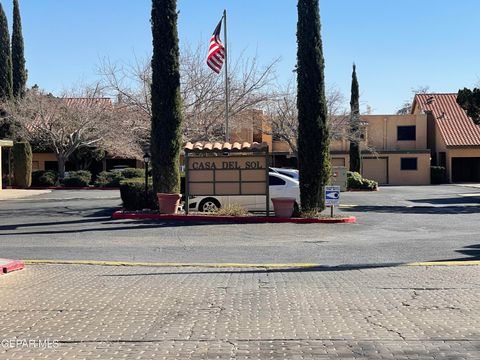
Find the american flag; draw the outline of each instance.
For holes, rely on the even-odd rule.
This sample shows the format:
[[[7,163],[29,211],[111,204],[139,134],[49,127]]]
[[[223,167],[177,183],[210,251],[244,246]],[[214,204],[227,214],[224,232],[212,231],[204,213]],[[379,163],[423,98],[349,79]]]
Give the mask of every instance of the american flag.
[[[220,39],[220,35],[222,24],[222,19],[218,24],[213,34],[210,42],[210,46],[207,59],[207,64],[212,70],[218,74],[221,70],[224,62],[225,54],[225,48],[223,44]]]

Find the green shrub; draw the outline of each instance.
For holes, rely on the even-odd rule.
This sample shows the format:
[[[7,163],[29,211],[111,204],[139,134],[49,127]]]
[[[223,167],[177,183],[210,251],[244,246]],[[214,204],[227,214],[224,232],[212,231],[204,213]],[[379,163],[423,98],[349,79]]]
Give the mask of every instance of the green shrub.
[[[53,171],[37,170],[32,173],[32,186],[37,187],[44,187],[55,186],[57,182],[57,177],[58,179],[57,173]]]
[[[30,144],[27,142],[16,142],[12,149],[13,162],[13,166],[14,182],[15,186],[23,188],[27,188],[31,186],[32,178],[32,152]]]
[[[118,187],[120,186],[120,182],[125,179],[125,178],[121,172],[110,172],[104,171],[97,175],[96,181],[95,182],[95,186],[100,187]]]
[[[446,169],[445,167],[439,166],[431,166],[431,184],[442,184],[447,182]]]
[[[125,168],[126,169],[122,169],[120,172],[125,179],[141,178],[145,176],[145,171],[144,169],[136,168]]]
[[[222,207],[213,212],[207,214],[222,216],[248,216],[249,214],[248,210],[239,205],[228,205],[224,207]]]
[[[151,178],[149,179],[148,194],[148,199],[145,199],[145,178],[134,178],[132,179],[125,179],[120,182],[120,192],[123,205],[126,210],[132,211],[137,210],[147,209],[158,210],[158,203],[156,193],[154,193]]]
[[[364,190],[369,190],[373,191],[378,189],[378,183],[375,181],[363,178],[358,172],[347,172],[347,185],[348,189],[352,189],[357,190],[357,189]]]
[[[64,178],[63,182],[64,186],[69,187],[85,187],[89,186],[92,176],[90,172],[85,170],[81,170],[79,171],[75,171],[69,172],[67,176]]]

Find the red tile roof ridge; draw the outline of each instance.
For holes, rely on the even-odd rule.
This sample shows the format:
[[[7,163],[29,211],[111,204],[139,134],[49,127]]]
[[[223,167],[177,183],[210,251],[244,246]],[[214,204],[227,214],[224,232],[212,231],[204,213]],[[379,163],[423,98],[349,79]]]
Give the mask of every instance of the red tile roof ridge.
[[[184,150],[189,151],[262,151],[268,149],[268,144],[265,142],[260,143],[256,142],[251,143],[247,142],[232,142],[234,143],[226,142],[210,142],[202,141],[192,142],[190,141],[185,143]]]
[[[480,126],[475,124],[473,121],[460,106],[456,101],[457,97],[456,93],[430,93],[425,94],[416,94],[414,100],[414,105],[417,104],[423,112],[431,112],[435,119],[436,125],[447,146],[480,146]],[[436,101],[427,101],[432,98]]]

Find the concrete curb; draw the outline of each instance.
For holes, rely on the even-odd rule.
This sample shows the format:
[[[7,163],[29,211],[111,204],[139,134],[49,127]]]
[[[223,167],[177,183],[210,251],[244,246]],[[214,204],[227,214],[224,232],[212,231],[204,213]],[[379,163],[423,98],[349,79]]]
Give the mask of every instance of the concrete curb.
[[[117,187],[68,187],[56,186],[53,186],[49,187],[31,187],[27,189],[34,190],[118,190],[121,188]]]
[[[147,267],[170,268],[240,268],[238,269],[247,268],[284,269],[337,269],[341,270],[350,269],[358,269],[390,267],[423,267],[427,266],[450,267],[473,266],[480,266],[480,261],[475,260],[471,261],[454,261],[432,262],[397,263],[373,264],[357,264],[335,265],[323,265],[316,263],[256,263],[190,263],[146,262],[132,262],[110,261],[84,260],[40,260],[23,260],[23,263],[30,265],[80,265],[103,266],[132,267]]]
[[[320,219],[298,218],[284,218],[260,216],[226,216],[204,215],[176,215],[154,214],[130,213],[125,213],[121,211],[117,211],[112,214],[112,219],[132,219],[155,220],[190,222],[217,223],[293,223],[302,224],[325,223],[335,224],[338,223],[356,223],[356,217],[352,216],[341,218],[326,218]]]
[[[1,268],[0,274],[6,274],[10,272],[24,269],[25,265],[24,262],[16,260],[4,259],[0,259],[0,270]]]

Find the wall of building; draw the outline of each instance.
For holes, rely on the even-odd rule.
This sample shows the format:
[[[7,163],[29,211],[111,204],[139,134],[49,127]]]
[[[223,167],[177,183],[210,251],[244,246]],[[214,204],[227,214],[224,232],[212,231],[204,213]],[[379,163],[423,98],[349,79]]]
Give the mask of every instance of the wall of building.
[[[388,183],[391,185],[427,185],[431,183],[430,172],[430,152],[426,153],[407,153],[403,154],[399,153],[392,154],[388,154]],[[401,158],[417,158],[417,170],[401,170]]]
[[[95,172],[99,172],[103,170],[111,170],[114,166],[119,165],[123,166],[141,168],[144,166],[143,161],[134,159],[120,159],[108,157],[102,161],[102,164],[98,164],[94,167],[99,169]],[[54,153],[32,153],[32,171],[41,170],[47,170],[46,162],[57,163],[57,159]],[[67,170],[70,169],[70,170],[74,169],[74,164],[67,162]],[[56,166],[49,170],[57,170]],[[92,166],[94,166],[96,162],[92,162]]]
[[[365,152],[362,156],[362,172],[365,177],[383,184],[394,185],[425,185],[430,184],[430,154],[428,150],[422,152],[390,152],[373,154]],[[331,158],[333,166],[342,166],[349,167],[349,154],[332,153]],[[401,170],[401,158],[413,158],[417,158],[417,170]]]
[[[48,161],[52,161],[56,163],[57,159],[54,153],[33,153],[32,158],[32,169],[33,171],[38,170],[45,170],[45,162]]]
[[[278,141],[276,140],[272,142],[272,152],[281,153],[290,153],[291,151],[291,149],[287,142],[283,141]]]
[[[422,150],[427,149],[427,115],[423,114],[417,114],[415,115],[366,115],[362,116],[362,120],[368,122],[367,131],[367,145],[376,149],[376,151],[390,151],[413,150]],[[400,126],[416,126],[416,141],[401,141],[397,140],[397,128]]]

